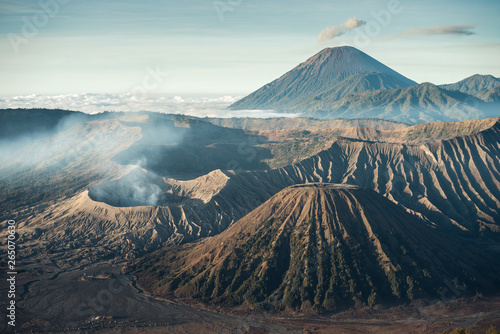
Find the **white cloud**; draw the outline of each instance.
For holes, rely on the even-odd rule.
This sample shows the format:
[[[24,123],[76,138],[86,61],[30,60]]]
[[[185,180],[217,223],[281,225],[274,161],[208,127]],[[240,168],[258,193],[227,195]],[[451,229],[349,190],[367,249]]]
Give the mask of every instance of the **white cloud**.
[[[353,17],[348,19],[343,23],[339,25],[334,25],[326,28],[318,34],[318,42],[324,42],[333,39],[346,33],[347,32],[366,24],[366,21],[355,18],[357,17]]]
[[[16,96],[5,98],[0,98],[0,109],[13,108],[35,108],[62,109],[79,111],[91,114],[107,111],[124,111],[128,112],[141,111],[151,111],[172,114],[181,114],[199,117],[291,117],[297,116],[294,114],[289,114],[275,113],[271,110],[243,110],[235,111],[226,109],[228,106],[237,101],[240,97],[227,96],[217,97],[203,97],[197,98],[176,96],[172,97],[149,96],[145,98],[139,98],[131,94],[113,95],[115,94],[95,94],[84,93],[80,94],[72,94],[49,96],[39,95],[35,94],[23,96]]]
[[[464,35],[466,36],[476,34],[472,29],[476,27],[473,25],[442,25],[440,26],[432,26],[426,27],[412,28],[407,31],[392,37],[394,38],[409,37],[427,35]]]

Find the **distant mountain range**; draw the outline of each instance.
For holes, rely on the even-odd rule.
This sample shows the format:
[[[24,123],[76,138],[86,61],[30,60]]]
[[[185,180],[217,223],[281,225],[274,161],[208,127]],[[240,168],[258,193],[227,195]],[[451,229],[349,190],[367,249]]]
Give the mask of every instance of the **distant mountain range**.
[[[500,89],[500,80],[490,75],[475,75],[454,84],[437,86],[430,83],[418,84],[393,70],[369,56],[353,47],[338,47],[325,49],[277,79],[231,105],[229,109],[270,109],[298,113],[302,115],[318,118],[379,118],[416,124],[425,122],[466,120],[500,116],[498,105]]]
[[[385,90],[370,90],[347,96],[338,100],[332,100],[328,98],[324,101],[319,100],[314,104],[309,106],[307,114],[314,117],[325,118],[379,118],[415,124],[424,122],[465,120],[489,117],[494,117],[500,113],[485,107],[483,101],[473,96],[457,91],[448,91],[430,83],[425,83],[403,88]],[[305,108],[306,104],[300,104]]]
[[[497,78],[491,75],[481,75],[477,74],[472,76],[453,84],[440,85],[440,87],[450,91],[459,91],[466,94],[473,95],[480,98],[490,92],[497,90],[500,86],[500,79]]]

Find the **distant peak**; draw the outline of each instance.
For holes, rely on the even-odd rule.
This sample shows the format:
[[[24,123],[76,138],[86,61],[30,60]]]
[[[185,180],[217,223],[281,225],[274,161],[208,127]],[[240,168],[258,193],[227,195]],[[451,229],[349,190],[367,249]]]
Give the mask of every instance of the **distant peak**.
[[[480,74],[475,74],[463,80],[474,79],[482,79],[499,80],[499,79],[490,74],[484,74],[486,75]]]
[[[361,51],[351,46],[341,46],[339,47],[325,48],[307,60],[303,63],[297,66],[297,69],[305,65],[315,64],[315,65],[327,63],[334,61],[344,65],[345,68],[339,68],[338,71],[349,71],[348,67],[352,66],[353,63],[357,63],[359,65],[364,66],[368,63],[375,64],[373,63],[380,63]],[[368,72],[381,72],[371,68]],[[365,69],[360,72],[367,72]],[[375,65],[378,67],[379,65]]]
[[[326,48],[320,51],[318,54],[332,54],[348,52],[357,52],[361,53],[361,51],[354,47],[350,46],[339,46],[341,47],[336,47]]]
[[[345,45],[347,46],[331,47],[322,49],[324,50],[328,50],[332,51],[337,50],[355,50],[360,51],[356,48],[351,46],[349,46]]]

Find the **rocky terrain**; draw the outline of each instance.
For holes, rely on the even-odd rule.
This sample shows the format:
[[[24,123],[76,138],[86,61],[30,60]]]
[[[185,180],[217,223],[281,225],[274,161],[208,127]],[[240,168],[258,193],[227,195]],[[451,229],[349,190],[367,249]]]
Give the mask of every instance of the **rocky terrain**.
[[[58,112],[39,135],[28,138],[25,133],[10,140],[11,146],[2,146],[1,169],[2,237],[5,241],[5,219],[16,219],[20,269],[20,311],[31,329],[46,323],[64,327],[58,320],[66,303],[75,309],[86,297],[95,298],[105,281],[86,280],[73,286],[73,280],[96,270],[109,282],[109,267],[120,271],[133,260],[136,275],[148,271],[140,285],[164,296],[179,298],[181,304],[193,299],[196,307],[229,307],[226,311],[237,312],[239,307],[252,312],[262,307],[279,312],[337,312],[344,309],[395,305],[434,298],[445,280],[457,279],[471,288],[462,296],[473,298],[476,291],[490,298],[497,270],[500,197],[499,118],[449,123],[430,123],[411,126],[378,120],[330,121],[325,125],[318,120],[295,119],[219,121],[228,128],[190,117],[149,113],[119,114],[106,113],[68,121],[65,114]],[[88,315],[72,315],[72,325],[96,328],[120,319],[89,320]],[[142,305],[160,305],[142,298],[144,291],[136,287],[130,298]],[[49,311],[33,303],[45,304],[56,299],[61,311]],[[47,289],[51,285],[64,287],[71,299],[61,300],[57,289]],[[266,285],[272,277],[286,278],[284,285]],[[237,325],[225,317],[212,328]],[[184,305],[158,308],[174,313]],[[167,326],[151,313],[150,323]],[[240,269],[241,281],[227,281]],[[200,286],[201,277],[209,278],[210,285]],[[345,283],[332,286],[331,278]],[[126,286],[133,286],[135,279],[130,277]],[[126,326],[138,318],[127,317]],[[100,311],[99,316],[118,316]],[[369,268],[371,273],[362,273],[361,268]],[[147,314],[152,306],[142,307]],[[210,304],[211,295],[217,306]],[[316,187],[312,183],[329,184]]]
[[[139,282],[158,295],[197,299],[213,304],[251,304],[266,303],[267,307],[278,310],[293,309],[324,311],[336,311],[353,307],[373,306],[379,303],[401,302],[425,297],[438,298],[442,282],[448,277],[454,277],[471,291],[491,291],[497,284],[499,264],[473,245],[462,247],[467,240],[454,239],[438,231],[429,224],[373,191],[347,184],[311,183],[288,187],[281,191],[220,234],[195,243],[165,248],[148,256],[131,268],[140,278]]]
[[[354,128],[337,130],[346,137],[332,135],[328,147],[292,165],[263,171],[215,170],[205,175],[185,181],[161,176],[138,166],[121,166],[107,159],[112,177],[62,200],[33,209],[20,210],[17,214],[23,220],[18,231],[30,256],[44,256],[45,252],[76,249],[92,244],[96,252],[109,255],[110,251],[131,257],[155,249],[165,244],[185,242],[219,233],[289,185],[319,182],[357,185],[375,191],[424,220],[453,233],[469,233],[476,236],[499,232],[500,185],[499,180],[498,119],[458,123],[435,123],[388,131],[378,131]],[[282,145],[293,145],[293,141],[282,141]],[[88,260],[80,253],[76,253],[81,260]]]
[[[258,119],[258,118],[234,118],[208,118],[206,120],[213,124],[224,127],[235,128],[252,131],[259,131],[274,130],[278,131],[285,130],[301,130],[305,131],[324,130],[329,130],[347,128],[367,128],[377,130],[393,130],[407,127],[409,125],[405,123],[376,119],[348,119],[326,120],[319,120],[308,118],[295,117]]]

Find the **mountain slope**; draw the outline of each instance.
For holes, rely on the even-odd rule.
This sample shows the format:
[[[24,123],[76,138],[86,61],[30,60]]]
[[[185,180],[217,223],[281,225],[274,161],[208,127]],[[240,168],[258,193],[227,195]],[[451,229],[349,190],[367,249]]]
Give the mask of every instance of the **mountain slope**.
[[[373,117],[411,123],[420,123],[442,121],[458,121],[499,116],[499,110],[487,110],[483,108],[484,102],[472,96],[461,92],[444,90],[430,83],[424,83],[418,85],[398,89],[374,91],[367,91],[347,96],[337,101],[318,101],[314,104],[309,106],[309,110],[316,110],[307,114],[310,116],[332,118],[354,118]]]
[[[0,109],[0,141],[5,140],[11,142],[15,139],[26,137],[31,139],[36,138],[40,138],[69,127],[75,123],[90,120],[91,116],[80,112],[57,109]]]
[[[373,73],[386,74],[378,79],[365,80],[362,87],[356,88],[352,87],[348,90],[375,89],[380,86],[401,87],[411,86],[416,83],[391,69],[364,53],[352,47],[326,48],[277,79],[230,106],[229,109],[272,109],[287,110],[306,99],[311,98],[332,89],[343,80],[354,75]]]
[[[82,164],[89,164],[101,173],[100,180],[111,172],[115,180],[101,183],[87,183],[91,190],[78,193],[67,199],[37,207],[24,207],[16,212],[7,212],[6,218],[23,221],[24,225],[16,230],[31,261],[44,260],[46,252],[65,250],[67,257],[72,251],[77,261],[92,260],[78,249],[93,240],[92,252],[106,254],[111,251],[130,258],[147,251],[152,251],[165,244],[191,241],[221,232],[287,186],[309,182],[345,183],[361,186],[375,191],[397,204],[453,235],[489,236],[500,231],[500,125],[497,119],[477,121],[423,124],[392,131],[364,132],[362,128],[345,133],[349,138],[336,138],[327,148],[299,162],[280,168],[261,171],[215,171],[192,180],[186,181],[135,175],[138,184],[129,179],[137,172],[127,174],[133,166],[110,165],[109,158],[126,148],[104,146],[103,157],[108,163],[104,164],[87,153],[82,156]],[[122,126],[116,121],[102,123],[104,134],[97,134],[104,140],[115,144],[130,145],[141,137],[141,128]],[[152,199],[148,197],[139,201],[134,197],[139,194],[152,195],[151,189],[165,191],[155,206],[146,206]],[[86,182],[88,175],[72,172],[71,180]],[[54,180],[38,178],[45,187]],[[123,129],[123,134],[114,141],[117,129]],[[117,207],[112,205],[145,205],[129,207]],[[140,191],[130,192],[132,186],[138,186]],[[61,188],[71,182],[64,179]],[[32,187],[25,190],[33,196]],[[18,203],[20,198],[10,197]],[[81,142],[86,148],[89,143]]]
[[[357,127],[362,127],[377,130],[392,130],[407,127],[408,125],[404,123],[373,119],[356,119],[350,120],[346,119],[336,120],[321,120],[309,118],[294,117],[292,118],[285,117],[260,119],[256,118],[234,118],[209,118],[206,120],[215,125],[252,131],[257,131],[274,130],[278,131],[287,130],[300,130],[313,131],[322,129],[326,130]]]
[[[480,92],[476,96],[486,102],[496,102],[500,101],[500,85],[491,89],[491,90]]]
[[[491,75],[482,75],[476,74],[472,76],[453,84],[440,85],[441,88],[452,91],[458,91],[479,97],[478,94],[483,94],[495,88],[496,87],[500,86],[500,79],[495,77]]]
[[[454,84],[437,86],[429,83],[417,84],[353,47],[340,47],[325,49],[277,79],[231,105],[229,109],[270,109],[298,113],[302,116],[333,119],[340,118],[376,118],[413,124],[440,121],[458,121],[499,116],[498,91],[500,80],[490,75],[475,75]]]
[[[343,80],[327,91],[308,99],[294,107],[296,109],[308,109],[308,106],[312,104],[314,105],[332,103],[348,95],[365,91],[386,90],[399,88],[408,86],[394,76],[384,73],[364,73],[362,74],[353,75]]]
[[[492,125],[476,133],[424,144],[409,144],[397,142],[372,142],[343,138],[339,138],[330,148],[296,164],[263,173],[253,173],[262,185],[289,185],[308,182],[348,183],[372,189],[408,209],[419,213],[439,226],[474,231],[493,231],[500,232],[500,124],[497,119]],[[431,123],[424,126],[411,127],[406,138],[417,136],[440,131],[445,123]],[[463,122],[454,124],[460,126]]]
[[[401,302],[418,298],[438,296],[444,278],[455,277],[472,289],[491,289],[498,278],[494,275],[500,271],[499,261],[489,262],[481,251],[472,246],[466,250],[456,241],[434,230],[417,218],[375,192],[354,186],[327,184],[306,184],[285,188],[219,235],[199,242],[178,247],[168,247],[143,259],[133,268],[143,283],[159,295],[199,299],[213,303],[237,304],[266,302],[268,307],[306,310],[312,308],[319,310],[336,311],[349,307],[371,306],[383,302]]]

